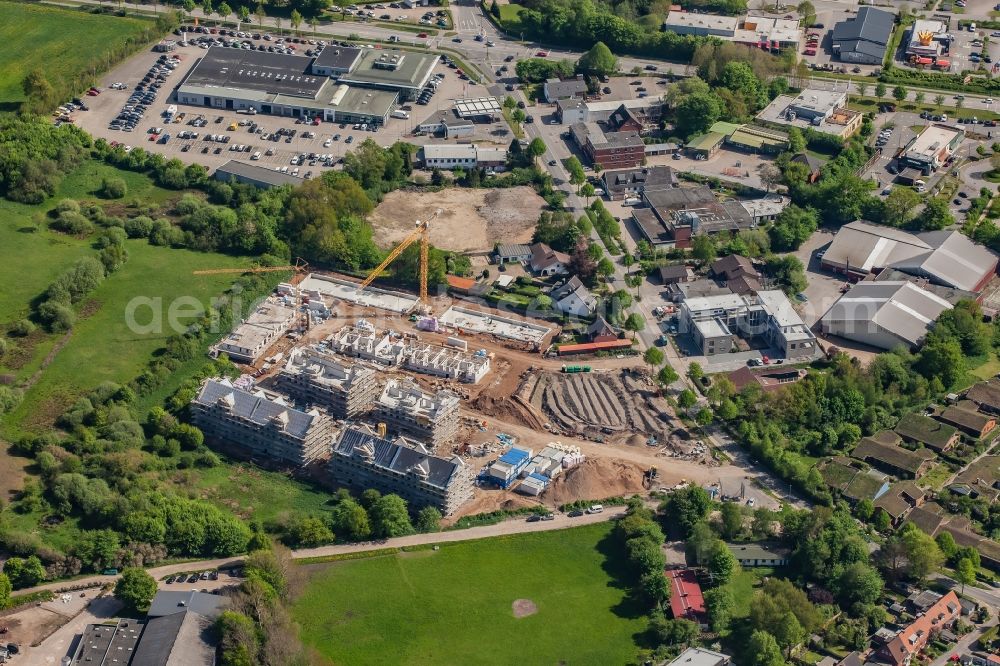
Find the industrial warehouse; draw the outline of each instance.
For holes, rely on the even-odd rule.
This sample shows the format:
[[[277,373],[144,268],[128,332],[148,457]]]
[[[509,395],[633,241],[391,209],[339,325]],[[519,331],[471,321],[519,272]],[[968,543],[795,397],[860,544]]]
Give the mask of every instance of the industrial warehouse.
[[[394,50],[329,46],[315,57],[273,53],[216,46],[209,49],[192,68],[177,90],[177,102],[185,104],[298,118],[320,119],[327,122],[362,123],[384,125],[397,104],[416,98],[427,83],[439,58],[435,55]]]

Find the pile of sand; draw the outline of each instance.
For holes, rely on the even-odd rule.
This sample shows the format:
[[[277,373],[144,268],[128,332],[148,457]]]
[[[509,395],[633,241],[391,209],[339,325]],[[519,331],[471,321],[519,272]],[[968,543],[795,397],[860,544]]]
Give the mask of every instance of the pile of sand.
[[[593,499],[602,499],[607,497],[640,493],[644,491],[643,480],[645,470],[640,466],[626,461],[602,459],[589,459],[580,465],[567,471],[550,485],[544,496],[545,501],[554,505],[558,505],[578,500]]]

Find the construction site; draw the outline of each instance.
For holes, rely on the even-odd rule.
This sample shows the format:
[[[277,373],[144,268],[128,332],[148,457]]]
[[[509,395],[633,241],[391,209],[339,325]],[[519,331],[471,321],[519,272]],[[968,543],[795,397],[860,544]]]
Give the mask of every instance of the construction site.
[[[559,327],[445,298],[374,288],[342,276],[309,272],[298,266],[294,278],[281,286],[264,307],[281,308],[280,324],[270,344],[245,362],[244,382],[288,397],[290,408],[322,411],[334,421],[332,441],[348,428],[367,427],[374,441],[392,442],[416,461],[408,473],[423,475],[427,456],[463,462],[478,479],[471,496],[450,517],[535,504],[556,505],[575,500],[596,499],[691,482],[708,484],[725,479],[741,483],[747,471],[715,460],[699,439],[685,430],[639,358],[593,359],[585,371],[575,371],[543,355]],[[525,473],[507,487],[488,480],[490,467],[509,459],[515,450],[541,452],[526,458]],[[351,449],[364,456],[382,449],[359,442]],[[423,230],[419,226],[410,241],[419,240]],[[329,482],[321,470],[316,479]]]

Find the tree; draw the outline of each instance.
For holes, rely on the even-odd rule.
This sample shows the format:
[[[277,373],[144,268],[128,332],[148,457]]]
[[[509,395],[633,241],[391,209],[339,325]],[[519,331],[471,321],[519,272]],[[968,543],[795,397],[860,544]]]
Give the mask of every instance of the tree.
[[[964,596],[965,586],[975,583],[976,579],[976,567],[970,559],[962,558],[958,563],[955,569],[955,579],[962,584],[961,592]]]
[[[683,619],[663,619],[661,615],[650,622],[650,631],[660,645],[685,645],[696,639],[700,632],[697,624],[689,620]],[[660,577],[665,578],[661,571]]]
[[[687,96],[680,100],[677,106],[676,117],[676,132],[685,138],[689,138],[693,135],[707,131],[721,116],[722,110],[719,100],[714,94],[707,92],[699,92]]]
[[[46,107],[52,103],[54,94],[54,90],[42,71],[38,68],[28,73],[22,81],[22,90],[29,105],[28,109],[33,112],[39,112],[47,110]]]
[[[344,499],[334,508],[332,519],[333,530],[342,538],[357,541],[367,539],[371,533],[371,527],[369,517],[364,507],[351,499]]]
[[[911,524],[907,524],[902,531],[901,539],[908,564],[907,573],[914,579],[922,581],[931,573],[937,570],[943,564],[944,556],[933,538]]]
[[[680,377],[670,364],[665,364],[659,371],[657,375],[657,382],[664,388],[672,384]]]
[[[813,25],[816,20],[816,8],[810,0],[804,0],[796,6],[796,10],[802,21],[803,25],[807,27]]]
[[[583,184],[579,191],[579,195],[586,198],[588,206],[591,198],[595,195],[595,187],[590,183],[588,182]]]
[[[705,591],[704,599],[709,620],[713,631],[719,633],[728,629],[735,606],[735,600],[731,590],[727,587],[716,587]]]
[[[393,493],[379,498],[370,508],[370,514],[374,535],[383,538],[390,538],[404,535],[414,532],[409,517],[405,500]]]
[[[865,82],[859,82],[855,85],[858,95],[861,97],[865,97],[869,88],[869,84]]]
[[[611,75],[617,70],[617,60],[608,47],[603,42],[598,41],[585,53],[580,58],[577,63],[576,68],[577,72],[589,75]]]
[[[114,588],[114,595],[128,607],[142,612],[149,609],[152,599],[156,595],[158,587],[156,580],[142,568],[130,567],[123,570]]]
[[[633,312],[626,319],[622,327],[626,330],[633,332],[633,340],[635,340],[637,333],[645,329],[646,322],[643,316],[639,313]]]
[[[697,403],[697,395],[690,389],[684,389],[678,396],[678,403],[681,408],[688,409]]]
[[[12,557],[4,561],[3,572],[8,578],[15,589],[19,589],[27,587],[33,587],[45,579],[46,575],[44,567],[37,556],[33,555],[27,558]]]
[[[768,162],[763,162],[757,169],[760,180],[765,186],[767,194],[774,187],[782,182],[782,174],[780,170],[775,164]]]
[[[416,530],[423,533],[432,532],[436,532],[440,531],[440,523],[442,516],[440,511],[436,508],[432,506],[425,506],[417,513]]]
[[[201,7],[203,13],[205,17],[209,16],[213,13],[214,9],[212,0],[202,0]]]
[[[743,516],[740,506],[734,502],[723,502],[721,509],[721,534],[723,538],[730,541],[735,539],[741,533],[743,526]]]
[[[885,199],[883,206],[883,223],[898,227],[908,224],[912,220],[914,210],[921,200],[920,196],[913,190],[909,188],[895,187]]]
[[[640,588],[650,603],[656,607],[660,607],[670,600],[671,592],[670,584],[662,571],[652,571],[642,575],[640,579]]]
[[[230,6],[227,2],[223,2],[219,4],[217,10],[217,14],[223,19],[225,19],[233,13],[233,12]]]
[[[707,515],[711,505],[711,500],[707,492],[699,486],[690,486],[671,494],[665,505],[664,517],[680,527],[685,537],[690,536],[695,529],[695,526],[702,522]],[[699,564],[703,563],[699,559]]]
[[[959,548],[954,538],[950,532],[942,531],[937,536],[935,539],[945,558],[950,561],[953,561],[959,551]]]
[[[0,572],[0,607],[6,608],[10,602],[12,589],[12,585],[10,580],[6,574]]]
[[[837,581],[840,599],[845,603],[845,607],[855,603],[870,604],[877,603],[883,592],[884,583],[881,577],[875,569],[866,563],[862,562],[855,562],[844,568]]]
[[[934,102],[935,106],[940,107],[944,104],[945,99],[945,95],[939,94],[934,97]]]
[[[245,5],[240,5],[237,12],[240,22],[244,23],[249,22],[251,14],[250,9]]]
[[[529,144],[527,148],[527,152],[533,159],[540,157],[545,153],[547,149],[542,139],[535,137]]]
[[[708,234],[696,234],[692,240],[691,251],[692,257],[704,263],[710,263],[716,256],[716,249],[714,243]]]
[[[795,204],[791,204],[782,210],[768,230],[768,234],[773,250],[786,252],[797,250],[812,234],[818,228],[819,216],[816,210],[812,208],[801,208]]]
[[[262,30],[262,24],[267,15],[264,7],[263,2],[258,2],[255,8],[254,13],[257,19],[258,23],[258,28]]]
[[[708,567],[709,571],[712,575],[713,582],[719,585],[725,585],[739,569],[739,565],[735,557],[724,542],[718,541],[709,558]]]
[[[875,87],[875,95],[880,101],[886,95],[887,89],[886,84],[882,82],[878,82]]]
[[[298,516],[292,522],[288,529],[288,539],[291,545],[298,547],[310,548],[330,543],[334,540],[334,534],[321,519],[314,516]]]
[[[658,347],[650,347],[645,351],[643,356],[644,362],[653,368],[662,365],[665,359],[664,353]]]
[[[746,654],[747,660],[744,662],[750,666],[784,666],[785,664],[780,648],[774,636],[764,631],[757,630],[753,632],[747,645]]]
[[[896,85],[893,90],[893,96],[896,101],[901,103],[905,100],[908,94],[906,88],[901,85]]]
[[[955,223],[954,218],[950,210],[946,200],[938,198],[932,198],[927,201],[924,209],[917,218],[917,223],[921,229],[930,231],[943,229]]]
[[[914,100],[917,105],[922,105],[925,100],[925,93],[921,91],[915,92]]]
[[[293,9],[291,13],[289,18],[291,27],[298,33],[299,28],[302,24],[303,18],[301,14],[298,10]]]
[[[601,277],[608,278],[614,274],[614,264],[606,257],[602,257],[599,261],[597,267],[597,272]]]

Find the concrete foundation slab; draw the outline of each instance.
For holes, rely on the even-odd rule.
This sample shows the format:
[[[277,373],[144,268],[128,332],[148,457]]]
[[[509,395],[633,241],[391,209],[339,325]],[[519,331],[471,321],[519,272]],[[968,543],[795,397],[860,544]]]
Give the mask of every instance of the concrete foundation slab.
[[[552,330],[548,327],[459,307],[453,306],[446,311],[439,319],[440,323],[446,326],[459,328],[472,331],[491,334],[499,337],[518,341],[539,344]]]
[[[305,290],[314,289],[327,296],[363,306],[379,308],[399,313],[405,313],[410,311],[418,304],[419,300],[417,296],[403,292],[390,291],[369,287],[362,291],[358,290],[358,284],[350,281],[329,276],[310,274],[302,282],[299,286]]]

